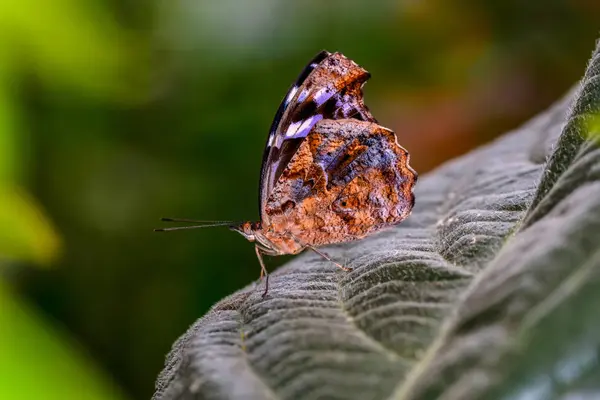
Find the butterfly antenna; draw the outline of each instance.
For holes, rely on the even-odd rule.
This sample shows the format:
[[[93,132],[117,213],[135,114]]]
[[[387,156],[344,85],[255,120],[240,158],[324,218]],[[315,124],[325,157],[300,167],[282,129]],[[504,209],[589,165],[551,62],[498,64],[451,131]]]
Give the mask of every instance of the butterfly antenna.
[[[164,232],[180,230],[193,229],[212,227],[227,226],[231,226],[239,223],[235,221],[204,221],[188,219],[176,218],[161,218],[161,221],[168,222],[174,222],[195,223],[199,225],[184,226],[165,228],[158,228],[153,230],[156,232]]]
[[[166,222],[183,222],[188,223],[209,224],[234,224],[238,222],[234,221],[209,221],[199,220],[180,218],[161,218],[161,221]]]

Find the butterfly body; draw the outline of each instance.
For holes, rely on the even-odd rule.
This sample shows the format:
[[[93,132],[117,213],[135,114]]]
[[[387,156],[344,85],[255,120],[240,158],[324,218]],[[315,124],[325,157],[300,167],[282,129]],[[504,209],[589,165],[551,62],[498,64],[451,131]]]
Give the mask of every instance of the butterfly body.
[[[379,125],[364,103],[362,89],[371,74],[341,54],[323,51],[311,60],[288,91],[277,111],[266,143],[260,177],[259,194],[260,221],[229,226],[255,244],[255,250],[261,266],[261,276],[267,276],[264,295],[268,289],[268,277],[262,255],[296,254],[308,248],[346,270],[350,269],[337,263],[318,250],[319,246],[353,241],[401,222],[409,215],[414,203],[412,190],[418,174],[409,166],[409,153],[398,144],[394,131]],[[225,225],[224,221],[196,227]],[[161,231],[195,228],[194,227],[161,229]],[[193,222],[189,220],[165,219],[169,221]]]

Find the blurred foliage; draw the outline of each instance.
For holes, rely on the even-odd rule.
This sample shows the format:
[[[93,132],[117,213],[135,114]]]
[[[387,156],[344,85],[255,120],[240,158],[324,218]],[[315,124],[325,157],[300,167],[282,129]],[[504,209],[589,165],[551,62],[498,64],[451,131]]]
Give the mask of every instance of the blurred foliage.
[[[4,260],[25,260],[35,262],[41,265],[46,265],[55,258],[60,243],[59,238],[45,216],[40,209],[27,194],[5,183],[0,189],[0,226],[8,228],[0,230],[0,254]]]
[[[367,104],[380,121],[398,132],[399,140],[411,153],[412,164],[421,173],[507,130],[547,106],[579,78],[596,39],[600,6],[593,0],[550,0],[543,2],[416,1],[344,2],[256,0],[252,2],[183,0],[169,1],[60,0],[46,3],[9,0],[0,3],[0,278],[13,289],[3,296],[21,309],[35,307],[25,339],[64,349],[56,357],[71,358],[68,337],[75,338],[110,376],[135,398],[147,398],[173,340],[218,299],[257,278],[259,269],[252,247],[225,229],[161,235],[151,233],[161,216],[240,220],[257,218],[257,181],[266,133],[281,97],[309,58],[322,49],[342,52],[369,70],[373,77],[365,87]],[[32,366],[0,355],[0,369],[9,364],[23,375]],[[23,329],[16,318],[3,327],[2,334],[18,339]],[[95,379],[94,369],[84,362],[77,372]],[[49,325],[53,319],[65,327],[68,334],[57,334]],[[43,269],[21,268],[45,264],[55,268]],[[272,269],[282,258],[267,260]]]
[[[32,165],[27,148],[35,138],[25,122],[29,115],[19,92],[22,74],[33,74],[35,80],[54,90],[62,91],[68,87],[78,93],[116,100],[132,99],[133,88],[128,82],[118,78],[121,72],[131,61],[118,37],[119,29],[103,17],[102,10],[87,4],[64,0],[49,3],[8,1],[0,2],[0,265],[0,294],[0,399],[120,399],[124,396],[90,361],[67,334],[61,332],[9,288],[4,281],[10,266],[28,263],[33,266],[60,264],[56,259],[60,248],[61,240],[45,211],[23,186],[32,186],[29,177],[36,165]]]
[[[81,350],[63,333],[54,328],[37,313],[28,306],[0,280],[0,373],[2,381],[0,385],[0,399],[33,399],[56,400],[72,399],[89,400],[124,399],[123,395],[97,371],[88,358],[83,356]]]
[[[123,99],[135,94],[136,89],[129,80],[122,79],[122,74],[132,60],[133,52],[137,52],[135,42],[122,39],[126,32],[120,28],[106,11],[94,1],[56,0],[51,3],[41,3],[31,0],[7,0],[0,3],[0,43],[4,68],[13,68],[15,73],[24,70],[35,75],[46,84],[52,86],[59,85],[59,90],[63,90],[63,85],[68,86],[80,93],[109,96],[115,99]]]
[[[4,228],[0,230],[0,261],[20,259],[25,260],[36,261],[40,264],[48,264],[54,257],[58,250],[60,242],[51,225],[30,196],[17,186],[18,164],[16,148],[17,138],[17,128],[13,117],[15,112],[12,108],[11,97],[8,90],[6,71],[0,68],[0,227]]]

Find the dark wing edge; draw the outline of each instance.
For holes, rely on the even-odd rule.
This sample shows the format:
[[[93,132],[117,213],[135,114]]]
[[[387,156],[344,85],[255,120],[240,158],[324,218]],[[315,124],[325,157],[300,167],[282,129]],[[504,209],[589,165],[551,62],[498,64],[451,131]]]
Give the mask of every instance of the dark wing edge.
[[[376,122],[363,101],[362,87],[371,75],[351,60],[339,53],[321,52],[306,66],[296,82],[291,88],[280,106],[273,122],[263,158],[260,177],[259,206],[261,221],[268,224],[268,219],[264,208],[277,181],[305,138],[317,123],[324,119],[334,119],[351,118],[367,121]]]
[[[265,180],[268,169],[267,167],[269,156],[271,152],[271,144],[273,143],[278,127],[285,112],[294,96],[313,70],[325,59],[331,54],[327,50],[322,50],[308,63],[299,75],[295,82],[288,90],[280,104],[275,115],[269,131],[269,135],[266,142],[262,160],[259,184],[259,209],[262,218],[262,208],[263,200],[266,194],[262,192],[266,190]]]

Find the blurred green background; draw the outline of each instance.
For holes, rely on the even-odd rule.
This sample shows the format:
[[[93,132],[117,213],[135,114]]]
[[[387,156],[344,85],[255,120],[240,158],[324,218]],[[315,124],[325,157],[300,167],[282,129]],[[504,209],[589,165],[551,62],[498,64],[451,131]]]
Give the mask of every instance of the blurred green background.
[[[257,279],[260,270],[251,244],[225,229],[153,234],[161,216],[238,220],[257,219],[258,174],[268,127],[282,96],[308,60],[321,49],[342,52],[373,73],[365,89],[367,105],[382,124],[396,130],[400,141],[412,154],[412,165],[421,173],[508,130],[548,106],[581,76],[599,31],[600,2],[593,0],[497,1],[409,1],[157,0],[55,0],[51,2],[5,0],[0,2],[0,399],[143,399],[151,396],[155,379],[174,340],[217,300]],[[271,270],[283,260],[267,259]]]

